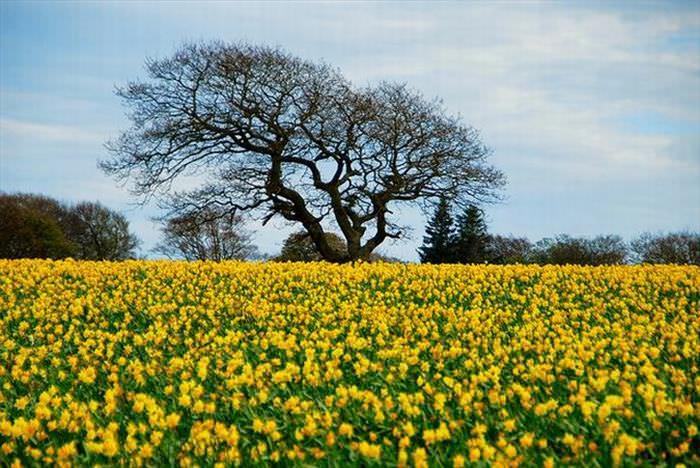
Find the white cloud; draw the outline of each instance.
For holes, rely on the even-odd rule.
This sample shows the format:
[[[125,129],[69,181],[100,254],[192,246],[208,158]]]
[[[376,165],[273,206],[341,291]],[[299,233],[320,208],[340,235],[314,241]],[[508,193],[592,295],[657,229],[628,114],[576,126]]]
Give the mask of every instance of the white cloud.
[[[426,94],[438,88],[449,110],[462,112],[466,121],[482,129],[487,142],[495,146],[498,160],[537,170],[544,165],[561,180],[571,177],[633,182],[653,171],[699,171],[700,154],[694,158],[680,157],[674,149],[688,136],[630,130],[614,123],[630,114],[650,112],[695,123],[700,131],[700,54],[671,48],[665,43],[674,35],[700,26],[699,13],[657,12],[648,14],[552,7],[540,8],[529,5],[505,9],[491,6],[448,11],[437,9],[431,18],[440,25],[431,31],[436,36],[415,38],[415,48],[407,48],[398,55],[381,51],[349,59],[352,77],[404,79],[417,84]],[[527,162],[519,163],[526,156]]]

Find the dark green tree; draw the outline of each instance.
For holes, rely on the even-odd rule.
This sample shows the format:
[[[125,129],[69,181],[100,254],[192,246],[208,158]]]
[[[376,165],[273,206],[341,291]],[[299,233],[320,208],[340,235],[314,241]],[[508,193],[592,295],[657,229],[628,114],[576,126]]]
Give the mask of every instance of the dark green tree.
[[[308,262],[315,261],[322,261],[324,258],[307,232],[303,231],[299,231],[289,235],[284,242],[281,252],[274,260],[279,261]],[[326,238],[326,242],[341,253],[346,248],[344,240],[338,235],[332,232],[325,233]]]
[[[457,226],[453,246],[453,250],[455,257],[455,261],[459,263],[482,263],[488,259],[488,248],[489,238],[486,223],[483,215],[483,211],[474,205],[469,205],[466,209],[457,219]]]
[[[423,239],[423,244],[418,250],[420,257],[422,263],[451,263],[454,259],[452,250],[453,244],[453,234],[454,228],[448,200],[444,197],[439,200],[433,215],[426,228],[426,235]]]
[[[54,210],[63,212],[50,199],[42,197],[34,197],[24,194],[12,195],[0,194],[0,258],[18,259],[23,258],[48,258],[59,259],[75,255],[75,246],[65,235],[60,222],[54,214]]]

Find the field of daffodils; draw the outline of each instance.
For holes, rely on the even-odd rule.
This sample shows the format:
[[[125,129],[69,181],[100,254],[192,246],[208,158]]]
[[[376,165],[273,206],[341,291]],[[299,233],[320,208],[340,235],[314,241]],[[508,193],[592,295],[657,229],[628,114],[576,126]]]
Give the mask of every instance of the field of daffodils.
[[[661,266],[572,267],[367,264],[347,265],[278,263],[130,261],[121,263],[25,260],[0,262],[0,465],[252,466],[516,466],[700,465],[700,267]]]

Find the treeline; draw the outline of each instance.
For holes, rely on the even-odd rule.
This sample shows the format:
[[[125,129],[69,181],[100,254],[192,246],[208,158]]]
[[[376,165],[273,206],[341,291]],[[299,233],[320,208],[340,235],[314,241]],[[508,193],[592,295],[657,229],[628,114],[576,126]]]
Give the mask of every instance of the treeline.
[[[72,205],[66,204],[45,196],[30,194],[8,194],[0,193],[0,258],[46,258],[59,259],[69,257],[86,260],[122,260],[134,257],[139,241],[136,236],[129,231],[129,223],[123,215],[108,208],[97,202],[83,202]]]
[[[13,194],[0,193],[0,258],[44,258],[55,259],[72,258],[84,260],[122,260],[136,258],[140,241],[130,230],[128,221],[122,214],[106,207],[98,202],[82,202],[75,204],[68,204],[43,195],[19,193]],[[253,245],[251,233],[246,231],[239,216],[211,208],[197,211],[185,211],[161,218],[161,240],[151,252],[170,258],[190,260],[222,260],[256,258],[258,249]]]
[[[490,234],[482,210],[472,204],[454,218],[449,202],[443,198],[437,206],[426,228],[426,235],[419,250],[420,259],[422,263],[561,264],[594,265],[640,263],[700,264],[700,234],[688,232],[664,234],[644,234],[626,244],[620,236],[608,235],[586,238],[561,235],[532,243],[528,238]],[[0,194],[0,258],[72,258],[88,260],[121,260],[135,258],[139,240],[129,229],[129,223],[123,215],[97,202],[63,203],[49,197],[33,194]],[[294,232],[287,237],[279,254],[275,256],[261,255],[254,243],[254,234],[246,229],[242,217],[223,208],[206,207],[193,210],[179,210],[161,218],[161,240],[152,251],[156,255],[188,260],[215,260],[250,259],[284,261],[322,261],[323,257],[306,231]],[[335,233],[326,232],[326,242],[339,252],[347,249],[344,239]],[[366,261],[396,262],[401,260],[373,252]]]
[[[700,264],[700,234],[689,232],[662,234],[646,233],[627,243],[618,235],[602,235],[591,238],[575,237],[563,234],[552,238],[546,238],[534,243],[523,237],[495,235],[488,233],[483,211],[476,206],[470,205],[454,221],[451,208],[447,200],[443,199],[437,206],[426,228],[426,235],[419,250],[420,259],[424,263],[435,263],[552,264],[600,265],[634,263]]]

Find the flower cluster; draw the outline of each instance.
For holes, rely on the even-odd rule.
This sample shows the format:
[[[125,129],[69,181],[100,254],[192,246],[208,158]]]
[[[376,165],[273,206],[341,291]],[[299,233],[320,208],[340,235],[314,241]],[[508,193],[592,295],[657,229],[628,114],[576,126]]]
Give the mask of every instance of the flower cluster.
[[[132,261],[117,263],[23,260],[0,262],[0,465],[143,465],[218,466],[262,464],[383,465],[399,466],[542,465],[700,464],[700,268],[673,266],[564,267],[361,264],[356,265]]]

